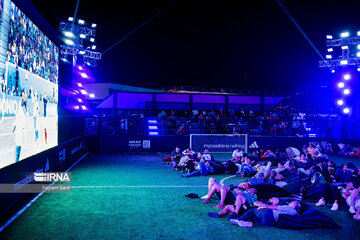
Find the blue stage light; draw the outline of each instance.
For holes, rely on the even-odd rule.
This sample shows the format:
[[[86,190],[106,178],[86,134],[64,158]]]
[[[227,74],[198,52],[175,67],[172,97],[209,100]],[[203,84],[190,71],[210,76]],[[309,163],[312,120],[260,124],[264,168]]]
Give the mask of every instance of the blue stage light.
[[[148,120],[148,123],[151,124],[157,124],[159,122],[156,120]]]
[[[339,82],[337,86],[340,88],[344,88],[345,84],[343,82]]]
[[[333,52],[333,48],[328,48],[327,51],[329,52]]]
[[[151,130],[158,130],[158,126],[148,126],[148,129]]]
[[[343,93],[346,95],[349,95],[350,93],[350,89],[344,89]]]
[[[344,101],[340,99],[337,101],[337,103],[340,107],[341,106],[344,104]]]
[[[91,98],[95,98],[95,94],[94,93],[90,93],[89,96]]]
[[[344,108],[343,111],[346,115],[347,114],[350,112],[350,109],[348,108]]]
[[[340,65],[347,65],[348,64],[348,60],[341,60],[340,63]]]
[[[344,32],[340,34],[340,37],[349,37],[350,33],[349,35],[349,32]]]
[[[74,41],[73,41],[69,39],[65,39],[64,43],[65,41],[65,44],[73,46],[74,45]]]
[[[344,80],[350,80],[351,77],[350,74],[345,74],[344,76]]]
[[[333,39],[333,36],[331,35],[326,35],[326,39]]]
[[[332,59],[332,55],[326,55],[326,59]]]
[[[70,38],[74,37],[74,34],[72,32],[66,31],[65,30],[64,34],[66,37],[70,37]]]
[[[152,136],[158,136],[159,134],[159,132],[149,132],[149,135]]]

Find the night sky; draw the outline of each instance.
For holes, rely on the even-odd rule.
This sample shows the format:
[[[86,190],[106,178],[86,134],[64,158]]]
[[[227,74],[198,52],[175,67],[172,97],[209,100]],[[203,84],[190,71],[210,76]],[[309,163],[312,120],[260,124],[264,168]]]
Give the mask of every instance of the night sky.
[[[280,7],[275,0],[215,1],[183,1],[179,0],[158,16],[124,41],[103,55],[102,59],[94,70],[98,82],[111,82],[128,85],[159,89],[178,85],[270,91],[286,93],[304,81],[326,81],[330,78],[329,69],[318,68],[319,56],[314,50]],[[172,1],[100,1],[80,0],[77,16],[90,23],[94,22],[98,24],[97,30],[96,43],[101,53],[119,40],[133,29]],[[339,38],[340,32],[347,30],[354,34],[360,30],[359,1],[327,1],[281,0],[284,5],[324,57],[326,53],[325,36],[330,33]],[[74,15],[76,0],[51,1],[47,0],[30,0],[33,4],[56,30],[61,20],[66,21],[68,17]]]

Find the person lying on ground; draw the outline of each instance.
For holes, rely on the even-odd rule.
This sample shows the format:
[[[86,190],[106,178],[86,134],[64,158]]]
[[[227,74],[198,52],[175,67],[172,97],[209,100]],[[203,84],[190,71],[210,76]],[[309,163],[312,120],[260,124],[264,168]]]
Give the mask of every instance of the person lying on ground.
[[[271,161],[271,163],[274,163],[276,159],[276,155],[270,150],[266,150],[264,154],[261,156],[261,160],[266,162]]]
[[[257,168],[254,166],[254,162],[256,162],[251,160],[247,157],[243,157],[242,159],[242,163],[240,164],[236,164],[239,168],[239,169],[236,174],[238,174],[242,177],[246,176],[250,176],[256,173]]]
[[[256,190],[255,188],[251,188],[247,191],[242,190],[238,187],[234,188],[234,192],[229,189],[226,194],[226,197],[227,201],[224,201],[225,206],[221,211],[217,213],[209,212],[208,215],[210,217],[220,217],[225,215],[229,213],[233,213],[233,217],[236,216],[240,216],[250,209],[253,204],[255,203],[256,199]],[[213,207],[216,208],[222,208],[220,203],[219,205]],[[222,194],[222,198],[221,200],[225,199],[224,198]],[[237,194],[236,198],[235,199],[234,195]]]
[[[360,206],[357,206],[355,215],[353,217],[354,219],[359,220],[360,220]]]
[[[331,208],[331,210],[336,211],[339,207],[339,203],[340,203],[345,201],[349,207],[349,212],[353,214],[356,213],[356,209],[360,206],[360,201],[359,197],[360,187],[358,188],[354,188],[353,182],[349,182],[346,186],[345,188],[341,188],[339,189],[335,187],[328,188],[324,188],[323,195],[320,199],[315,205],[318,206],[324,206],[326,202],[326,196],[329,194],[333,194],[334,202]]]
[[[279,220],[279,216],[283,214],[292,215],[297,215],[301,208],[300,202],[296,201],[291,201],[288,205],[284,205],[272,204],[269,205],[265,203],[258,203],[258,208],[253,208],[248,211],[239,218],[237,219],[231,219],[230,221],[235,224],[239,225],[241,227],[253,227],[254,223],[258,223],[267,226],[275,226],[276,222]]]
[[[346,164],[344,165],[343,165],[335,171],[334,175],[333,182],[342,183],[347,183],[349,182],[351,177],[352,177],[352,172]]]
[[[223,196],[224,195],[225,197],[227,192],[228,191],[225,192],[227,189],[227,186],[219,184],[214,177],[210,177],[208,181],[208,191],[206,195],[200,198],[204,199],[206,200],[202,202],[205,203],[209,203],[213,195],[216,194],[221,198],[221,191],[224,191]],[[251,188],[251,186],[249,182],[241,182],[237,187],[245,191]]]
[[[214,169],[211,165],[209,161],[204,161],[202,158],[198,164],[198,170],[196,170],[190,173],[183,175],[180,176],[183,177],[188,177],[199,176],[203,176],[203,177],[208,175],[214,173]]]
[[[233,190],[228,186],[224,185],[221,187],[220,196],[220,203],[217,205],[213,207],[216,208],[224,208],[224,206],[230,204],[234,204],[235,196],[235,190]],[[237,187],[236,187],[242,194],[240,195],[245,198],[247,202],[251,205],[257,200],[257,194],[256,196],[257,190],[254,188],[250,188],[247,190],[242,190],[241,188]],[[202,202],[205,203],[209,203],[211,202],[207,199],[206,199]]]

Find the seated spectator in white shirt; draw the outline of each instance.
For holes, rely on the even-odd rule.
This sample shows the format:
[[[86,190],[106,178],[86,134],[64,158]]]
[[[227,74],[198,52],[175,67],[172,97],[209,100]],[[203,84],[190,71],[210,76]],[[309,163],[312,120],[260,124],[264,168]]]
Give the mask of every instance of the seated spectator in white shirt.
[[[232,160],[239,161],[240,161],[243,156],[243,153],[241,149],[239,148],[238,148],[235,150],[234,151],[232,155]]]

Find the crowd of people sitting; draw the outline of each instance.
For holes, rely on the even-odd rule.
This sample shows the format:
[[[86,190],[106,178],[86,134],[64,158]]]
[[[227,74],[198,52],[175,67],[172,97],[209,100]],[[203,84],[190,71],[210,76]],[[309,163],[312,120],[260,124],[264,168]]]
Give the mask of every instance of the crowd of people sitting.
[[[340,150],[338,150],[340,151],[336,154],[344,156],[356,157],[360,157],[360,147],[354,147],[349,144],[339,143],[338,146]]]
[[[214,177],[210,177],[208,183],[208,192],[203,198],[203,203],[210,203],[215,194],[220,198],[220,203],[213,207],[221,210],[217,212],[209,212],[207,216],[217,218],[227,215],[232,222],[242,227],[252,227],[254,223],[258,223],[269,226],[274,226],[279,219],[279,214],[294,215],[298,214],[301,207],[300,201],[313,203],[319,207],[331,203],[331,210],[335,211],[341,208],[345,208],[352,214],[354,219],[360,220],[360,168],[350,162],[346,164],[339,166],[329,159],[328,155],[320,152],[329,148],[328,144],[312,142],[299,150],[292,147],[287,148],[285,152],[260,149],[251,154],[245,153],[239,148],[234,151],[230,160],[224,161],[216,161],[206,148],[202,154],[189,148],[182,150],[178,147],[167,157],[162,160],[173,166],[174,170],[182,171],[181,177],[187,178],[197,176],[205,176],[217,174],[235,174],[245,181],[236,186],[232,185],[227,186],[219,183]],[[285,203],[279,203],[279,192],[286,193],[292,200]],[[264,197],[264,191],[267,192],[268,199],[258,198],[259,194]],[[270,210],[259,214],[259,210]],[[267,186],[260,189],[259,186]]]
[[[347,156],[357,158],[355,157],[360,157],[360,147],[352,146],[348,143],[347,144],[340,142],[338,142],[333,145],[329,142],[327,141],[323,141],[319,142],[317,141],[313,141],[315,142],[310,142],[309,145],[304,145],[302,149],[302,152],[306,152],[310,145],[313,149],[317,148],[320,152],[328,155]]]

